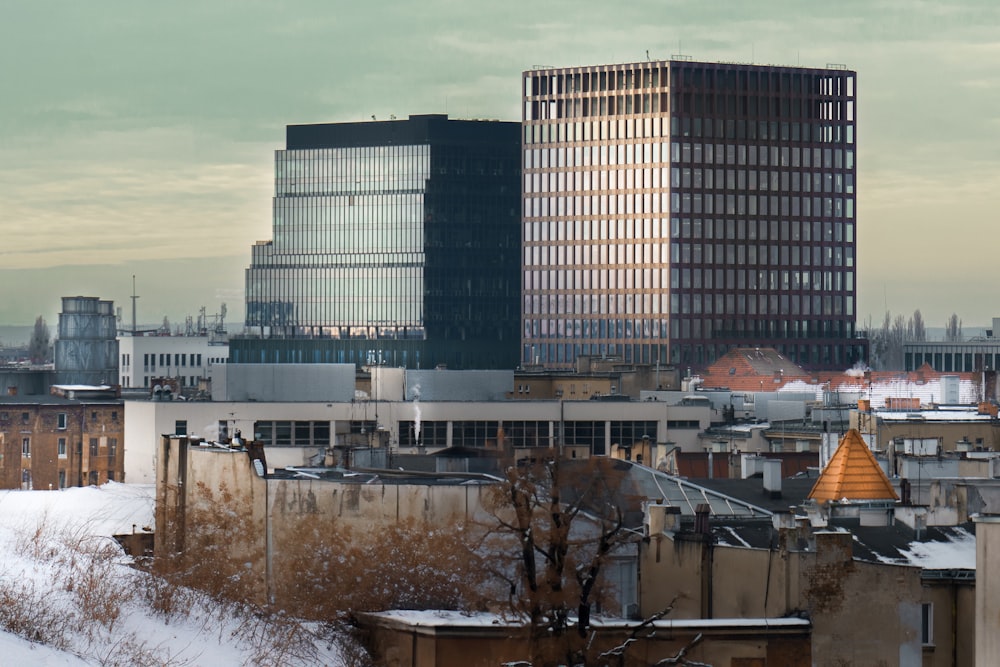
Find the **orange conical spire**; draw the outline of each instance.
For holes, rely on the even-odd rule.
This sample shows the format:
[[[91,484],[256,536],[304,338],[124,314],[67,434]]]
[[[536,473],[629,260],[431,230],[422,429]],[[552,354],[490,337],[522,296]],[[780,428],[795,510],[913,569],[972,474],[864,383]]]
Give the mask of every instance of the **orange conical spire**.
[[[819,502],[837,501],[844,499],[855,501],[886,500],[897,500],[898,498],[890,482],[859,433],[856,429],[851,429],[843,437],[836,451],[820,475],[807,498]]]

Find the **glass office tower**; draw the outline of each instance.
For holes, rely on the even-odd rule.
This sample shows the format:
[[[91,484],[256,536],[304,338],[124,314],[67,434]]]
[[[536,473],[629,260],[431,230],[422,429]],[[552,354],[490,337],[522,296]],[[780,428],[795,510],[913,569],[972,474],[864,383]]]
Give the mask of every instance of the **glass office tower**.
[[[255,244],[246,278],[246,325],[256,335],[231,341],[230,360],[237,363],[329,363],[384,364],[408,367],[513,368],[517,362],[519,211],[519,127],[517,123],[448,120],[443,114],[380,122],[288,126],[286,149],[276,152],[273,240]]]
[[[579,355],[607,355],[635,363],[667,363],[698,368],[713,362],[734,346],[772,346],[798,363],[810,368],[847,368],[866,357],[866,346],[856,338],[856,73],[835,65],[822,69],[671,61],[527,71],[523,73],[522,200],[522,363],[571,368]]]

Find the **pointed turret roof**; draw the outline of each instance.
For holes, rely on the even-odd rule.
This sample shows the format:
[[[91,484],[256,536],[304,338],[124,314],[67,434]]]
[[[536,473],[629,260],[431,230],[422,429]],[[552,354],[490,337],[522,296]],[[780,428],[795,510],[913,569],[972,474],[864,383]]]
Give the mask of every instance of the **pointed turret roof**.
[[[823,502],[846,500],[852,501],[897,500],[898,498],[890,482],[861,436],[857,429],[851,429],[842,438],[838,447],[811,490],[808,499]]]

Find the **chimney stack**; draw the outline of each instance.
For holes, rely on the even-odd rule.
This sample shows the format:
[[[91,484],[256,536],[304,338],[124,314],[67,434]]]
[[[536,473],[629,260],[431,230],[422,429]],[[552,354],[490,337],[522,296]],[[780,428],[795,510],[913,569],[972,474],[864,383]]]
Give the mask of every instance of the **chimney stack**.
[[[710,506],[705,503],[701,503],[696,506],[695,513],[695,521],[694,532],[698,534],[702,534],[706,535],[710,533],[709,526],[709,522]]]

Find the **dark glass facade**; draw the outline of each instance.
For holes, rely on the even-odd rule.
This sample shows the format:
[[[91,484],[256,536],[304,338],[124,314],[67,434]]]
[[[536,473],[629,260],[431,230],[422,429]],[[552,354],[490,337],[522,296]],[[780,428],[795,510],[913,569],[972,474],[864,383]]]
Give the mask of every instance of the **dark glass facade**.
[[[772,346],[804,367],[847,368],[866,357],[866,346],[856,338],[856,73],[842,68],[815,69],[672,61],[532,71],[523,73],[523,138],[522,362],[571,368],[577,355],[609,355],[636,363],[661,362],[700,368],[719,358],[732,346]]]
[[[230,341],[230,360],[236,363],[378,363],[405,367],[512,368],[517,362],[519,211],[519,125],[492,121],[458,121],[435,115],[383,122],[288,126],[286,149],[276,152],[273,240],[255,245],[246,275],[246,326],[255,334]]]

